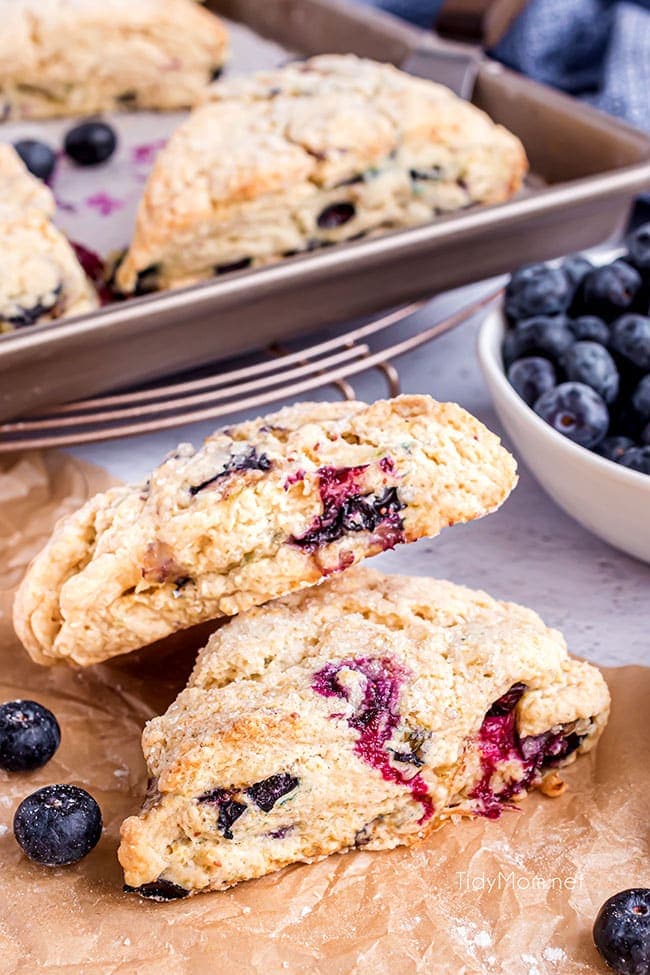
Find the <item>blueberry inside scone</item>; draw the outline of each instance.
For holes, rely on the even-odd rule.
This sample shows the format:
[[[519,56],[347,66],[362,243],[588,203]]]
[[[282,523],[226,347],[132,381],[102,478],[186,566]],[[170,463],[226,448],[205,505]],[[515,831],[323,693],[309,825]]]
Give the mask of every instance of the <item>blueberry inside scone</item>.
[[[246,612],[215,633],[201,653],[187,687],[162,717],[155,718],[144,728],[143,747],[151,780],[149,796],[141,813],[124,821],[119,855],[128,889],[161,900],[228,886],[297,863],[356,848],[379,850],[416,842],[447,819],[466,815],[496,818],[563,765],[592,748],[606,723],[609,701],[606,685],[595,667],[569,659],[561,634],[547,628],[533,612],[445,582],[388,576],[358,568],[316,587]]]
[[[267,417],[219,430],[197,451],[183,444],[142,485],[115,488],[90,500],[81,510],[59,524],[47,546],[30,567],[15,599],[14,618],[17,634],[36,661],[47,664],[64,661],[87,665],[144,645],[202,621],[228,616],[339,573],[365,558],[485,514],[502,504],[516,482],[515,463],[496,437],[456,404],[439,404],[427,396],[404,396],[367,406],[361,403],[301,404]]]
[[[174,110],[194,104],[221,70],[227,55],[227,35],[221,20],[191,0],[135,0],[112,0],[108,5],[95,0],[0,0],[0,119],[34,119],[76,115],[90,116],[101,112],[140,109]]]
[[[518,191],[528,163],[518,138],[442,86],[404,73],[391,66],[349,56],[329,55],[214,85],[207,103],[194,111],[158,156],[140,207],[134,239],[117,275],[117,286],[125,293],[139,293],[145,278],[149,289],[183,285],[384,230],[424,223],[439,215],[470,206],[502,202]]]

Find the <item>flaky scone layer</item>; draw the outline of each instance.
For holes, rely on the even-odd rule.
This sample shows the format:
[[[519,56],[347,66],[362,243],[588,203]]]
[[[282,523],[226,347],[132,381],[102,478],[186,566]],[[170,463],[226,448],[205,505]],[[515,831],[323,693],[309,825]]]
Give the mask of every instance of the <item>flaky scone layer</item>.
[[[0,117],[34,119],[70,115],[89,115],[105,111],[135,109],[177,109],[195,105],[226,59],[227,37],[222,21],[190,0],[58,0],[0,0]]]
[[[405,73],[389,65],[348,56],[328,55],[215,85],[210,89],[209,102],[193,111],[159,155],[141,201],[133,242],[116,276],[119,289],[128,293],[183,285],[243,267],[266,264],[289,255],[379,231],[427,222],[437,215],[476,204],[493,204],[509,199],[520,188],[528,163],[519,139],[443,86]]]
[[[273,415],[217,431],[198,452],[184,444],[157,469],[145,485],[115,488],[94,498],[58,525],[43,552],[33,561],[16,596],[14,615],[15,630],[34,660],[47,664],[64,661],[87,665],[151,642],[202,621],[231,615],[327,577],[398,544],[437,534],[445,526],[479,517],[501,505],[516,482],[515,462],[494,434],[456,404],[441,404],[426,396],[403,396],[368,406],[357,402],[298,404]]]
[[[143,812],[124,821],[119,856],[128,886],[145,895],[165,900],[208,889],[221,889],[299,861],[310,861],[351,848],[384,849],[416,841],[451,817],[469,815],[497,816],[556,767],[591,749],[606,723],[610,695],[597,669],[569,658],[561,634],[546,627],[534,612],[443,581],[387,576],[359,567],[327,583],[244,613],[217,631],[200,654],[188,685],[164,715],[148,722],[142,743],[151,781]]]

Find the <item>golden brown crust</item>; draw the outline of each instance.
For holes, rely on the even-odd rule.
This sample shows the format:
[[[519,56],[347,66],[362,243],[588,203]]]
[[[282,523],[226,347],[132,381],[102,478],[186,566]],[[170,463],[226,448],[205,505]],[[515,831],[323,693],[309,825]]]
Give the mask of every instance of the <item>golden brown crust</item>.
[[[474,204],[499,203],[517,193],[527,168],[525,152],[517,138],[441,85],[405,74],[388,65],[349,56],[328,55],[213,86],[208,103],[196,110],[174,135],[156,161],[140,207],[134,239],[117,276],[118,286],[127,293],[137,288],[139,274],[147,272],[147,284],[165,288],[207,278],[242,261],[262,265],[286,255],[381,230],[427,222],[437,215]]]

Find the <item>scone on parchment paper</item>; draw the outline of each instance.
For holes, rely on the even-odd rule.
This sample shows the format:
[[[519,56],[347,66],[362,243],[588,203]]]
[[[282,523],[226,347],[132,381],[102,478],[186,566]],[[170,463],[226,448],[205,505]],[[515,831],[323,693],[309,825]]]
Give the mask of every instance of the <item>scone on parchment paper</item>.
[[[219,430],[197,451],[185,444],[168,457],[145,484],[114,488],[95,497],[56,527],[52,538],[30,566],[15,599],[14,616],[15,631],[35,661],[45,664],[64,662],[89,665],[158,640],[182,628],[241,611],[306,586],[398,544],[437,534],[444,526],[475,519],[500,506],[516,483],[515,462],[496,436],[460,407],[436,402],[428,396],[410,395],[368,405],[357,402],[297,404],[270,416]]]
[[[524,149],[516,137],[443,86],[404,73],[391,66],[347,56],[328,55],[219,84],[210,89],[211,102],[195,110],[159,154],[140,205],[133,242],[117,274],[117,286],[126,293],[184,285],[238,268],[269,263],[282,257],[381,230],[425,223],[440,214],[478,204],[493,204],[509,199],[520,188],[527,165]]]
[[[67,239],[50,221],[55,209],[54,197],[46,185],[29,173],[11,145],[0,143],[0,333],[39,323],[81,314],[96,308],[99,303],[95,290]]]
[[[386,576],[359,567],[324,585],[249,611],[215,633],[199,656],[188,685],[163,716],[152,719],[144,729],[143,746],[151,781],[143,812],[124,821],[119,855],[127,886],[150,898],[171,899],[204,890],[224,888],[298,862],[356,848],[379,850],[416,842],[447,819],[460,815],[495,816],[541,782],[547,773],[593,747],[607,720],[610,694],[595,667],[569,658],[561,634],[549,628],[531,611],[446,582]]]
[[[106,111],[133,109],[178,110],[195,104],[225,62],[228,38],[221,20],[190,0],[13,0],[0,0],[0,119],[40,119],[60,116],[89,115]]]

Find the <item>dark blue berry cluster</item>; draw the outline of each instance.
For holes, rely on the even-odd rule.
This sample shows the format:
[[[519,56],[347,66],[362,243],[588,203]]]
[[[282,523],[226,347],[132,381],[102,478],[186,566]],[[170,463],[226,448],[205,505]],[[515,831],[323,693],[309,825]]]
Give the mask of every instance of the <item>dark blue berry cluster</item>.
[[[107,123],[95,119],[75,126],[68,131],[64,138],[63,152],[79,166],[94,166],[108,161],[115,151],[118,143],[117,136],[113,128]],[[14,143],[14,148],[29,171],[38,178],[47,181],[52,177],[57,163],[57,153],[50,145],[35,139],[23,139]]]
[[[580,254],[569,257],[559,264],[536,264],[521,268],[512,274],[506,289],[505,308],[508,324],[502,351],[508,378],[515,390],[535,412],[564,436],[612,461],[642,473],[650,474],[650,224],[638,228],[627,240],[625,254],[607,265],[595,267]]]

